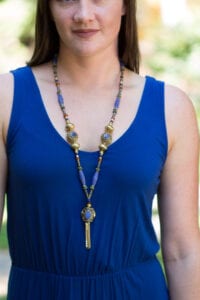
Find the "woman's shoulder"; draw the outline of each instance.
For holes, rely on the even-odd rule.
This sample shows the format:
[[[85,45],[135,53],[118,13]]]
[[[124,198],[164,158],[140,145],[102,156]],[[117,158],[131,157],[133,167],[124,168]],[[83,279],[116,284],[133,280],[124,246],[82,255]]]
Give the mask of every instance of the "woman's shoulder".
[[[7,105],[7,103],[11,101],[13,97],[14,83],[13,77],[11,73],[3,73],[5,74],[0,74],[0,120],[2,120],[2,115],[5,111],[5,109]]]
[[[156,82],[162,82],[163,84],[164,90],[165,110],[167,114],[168,114],[175,120],[174,116],[178,116],[182,118],[186,115],[191,114],[194,116],[195,112],[193,103],[188,94],[182,89],[174,85],[170,84],[169,83],[159,79],[159,78],[148,75],[143,76],[136,74],[132,71],[130,76],[137,78],[137,81],[140,82],[144,81],[145,79],[150,78],[154,80]]]
[[[10,88],[9,87],[9,86],[7,87],[7,84],[10,85],[13,83],[13,77],[11,73],[9,72],[10,73],[6,73],[0,74],[0,85],[1,89],[0,89],[1,91],[7,88]]]
[[[5,94],[7,94],[8,90],[10,91],[14,85],[14,78],[13,73],[21,73],[27,69],[28,68],[27,66],[23,66],[9,71],[10,72],[5,73],[1,73],[0,76],[0,100],[2,97],[2,93]],[[3,97],[5,96],[4,94]]]
[[[176,123],[176,119],[177,114],[180,118],[182,118],[190,113],[194,117],[195,112],[193,103],[189,96],[183,90],[176,86],[170,84],[150,75],[143,75],[137,74],[132,71],[128,69],[126,72],[126,82],[127,88],[128,86],[132,92],[133,88],[140,87],[144,86],[146,81],[149,79],[153,82],[163,83],[164,90],[165,110],[166,114],[169,115],[168,120],[170,116],[171,118],[169,119],[173,119]]]
[[[14,82],[13,77],[11,73],[6,73],[4,74],[0,74],[0,128],[2,133],[3,131],[3,135],[5,138],[5,129],[6,125],[8,122],[12,105],[14,89]]]
[[[6,134],[7,136],[7,131],[10,118],[12,109],[14,96],[15,82],[16,78],[19,78],[23,82],[26,77],[27,79],[27,70],[30,68],[27,66],[23,66],[14,69],[9,72],[1,74],[0,75],[0,130],[2,130],[5,138]]]
[[[189,97],[186,92],[185,92],[180,88],[176,86],[166,83],[165,86],[165,98],[168,103],[169,101],[169,105],[178,105],[184,109],[185,106],[189,107],[187,106],[193,107],[191,99]]]
[[[22,81],[27,78],[28,72],[30,75],[30,69],[35,70],[35,72],[40,72],[40,70],[43,70],[44,66],[43,65],[35,67],[24,66],[14,69],[7,73],[1,74],[0,75],[0,109],[2,104],[4,106],[5,103],[10,102],[9,100],[12,100],[14,91],[15,79],[18,78],[22,80]],[[1,110],[0,112],[1,114]]]
[[[181,89],[175,86],[169,84],[165,84],[165,111],[166,121],[168,132],[169,137],[170,135],[171,147],[172,147],[176,141],[183,138],[185,136],[186,138],[188,134],[196,136],[198,139],[198,128],[196,114],[194,106],[192,101],[188,95]]]
[[[187,93],[186,93],[181,89],[175,86],[169,84],[165,84],[165,100],[166,112],[169,116],[171,115],[174,120],[175,124],[177,122],[182,122],[187,118],[196,118],[195,115],[195,111],[193,103]]]
[[[141,81],[145,78],[150,78],[155,80],[155,82],[162,82],[164,89],[164,109],[166,126],[168,137],[169,150],[179,138],[181,138],[186,134],[193,134],[197,136],[198,134],[197,119],[195,110],[193,102],[187,93],[182,89],[174,85],[169,84],[169,83],[158,78],[147,75],[143,77],[138,75],[138,80]]]

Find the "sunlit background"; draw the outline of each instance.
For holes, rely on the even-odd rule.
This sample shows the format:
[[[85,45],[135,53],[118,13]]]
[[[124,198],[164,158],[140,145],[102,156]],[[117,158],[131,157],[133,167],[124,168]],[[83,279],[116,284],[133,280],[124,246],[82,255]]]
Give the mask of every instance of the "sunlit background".
[[[180,87],[189,95],[193,102],[196,109],[198,119],[200,124],[200,35],[200,4],[199,0],[138,0],[138,13],[139,33],[142,63],[141,70],[142,75],[150,75]],[[34,42],[33,38],[34,32],[35,0],[0,0],[0,73],[7,72],[25,64],[30,57],[32,52]],[[4,214],[4,219],[3,226],[0,238],[0,299],[6,299],[6,287],[9,264],[6,234],[6,214]],[[159,223],[156,209],[155,208],[153,219],[158,234],[159,236]]]

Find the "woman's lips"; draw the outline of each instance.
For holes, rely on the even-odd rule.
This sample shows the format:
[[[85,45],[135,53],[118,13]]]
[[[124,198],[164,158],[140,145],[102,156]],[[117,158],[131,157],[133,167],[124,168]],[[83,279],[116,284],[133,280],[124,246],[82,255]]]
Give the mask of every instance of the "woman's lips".
[[[81,38],[88,38],[93,36],[100,30],[92,29],[83,30],[79,29],[81,30],[73,30],[73,33],[76,35]]]

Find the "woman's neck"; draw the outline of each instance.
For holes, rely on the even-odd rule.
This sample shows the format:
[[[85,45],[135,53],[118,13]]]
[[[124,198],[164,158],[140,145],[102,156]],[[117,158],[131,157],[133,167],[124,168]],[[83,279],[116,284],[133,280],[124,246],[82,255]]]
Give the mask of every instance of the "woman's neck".
[[[80,88],[85,89],[90,89],[95,86],[97,88],[102,88],[106,86],[111,85],[118,80],[119,75],[120,71],[120,66],[118,56],[113,54],[109,56],[101,54],[91,57],[78,57],[70,55],[64,51],[60,51],[58,57],[58,71],[60,79],[64,84],[68,84],[75,85]]]

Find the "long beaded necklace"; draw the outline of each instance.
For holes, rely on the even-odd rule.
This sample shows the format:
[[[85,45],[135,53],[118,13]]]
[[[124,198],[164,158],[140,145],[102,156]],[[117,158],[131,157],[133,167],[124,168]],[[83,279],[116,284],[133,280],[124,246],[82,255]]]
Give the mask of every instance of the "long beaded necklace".
[[[57,54],[53,59],[52,64],[55,84],[57,89],[57,95],[58,101],[66,123],[66,128],[65,126],[66,134],[66,140],[70,145],[74,152],[77,165],[78,172],[81,184],[87,200],[86,206],[82,209],[81,214],[82,219],[85,224],[85,246],[88,250],[91,248],[90,225],[94,220],[96,216],[96,213],[91,203],[91,199],[96,185],[98,180],[101,164],[102,164],[103,156],[108,147],[112,142],[112,136],[114,128],[113,126],[118,110],[120,103],[123,87],[124,72],[125,68],[121,62],[120,67],[120,74],[119,89],[114,105],[111,118],[108,124],[105,128],[104,132],[101,136],[101,142],[99,146],[99,155],[97,165],[92,179],[92,183],[89,189],[88,189],[82,165],[81,164],[79,153],[80,144],[78,142],[78,135],[73,128],[75,128],[74,124],[70,122],[68,114],[66,112],[64,101],[61,90],[60,86],[60,82],[58,77],[57,66]]]

